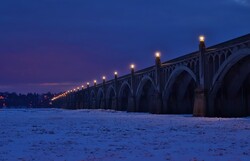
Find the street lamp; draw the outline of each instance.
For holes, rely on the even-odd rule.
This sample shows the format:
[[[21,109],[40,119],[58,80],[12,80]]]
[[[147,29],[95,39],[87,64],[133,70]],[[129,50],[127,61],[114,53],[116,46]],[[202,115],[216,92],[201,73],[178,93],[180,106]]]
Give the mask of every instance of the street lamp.
[[[134,63],[133,65],[132,63],[130,66],[131,69],[134,69],[135,67]]]
[[[130,65],[131,73],[133,75],[134,75],[134,71],[135,65],[133,64]]]
[[[199,35],[199,40],[200,42],[204,42],[205,40],[205,38],[202,34],[200,37]]]
[[[156,67],[160,67],[161,65],[161,59],[160,61],[161,54],[158,50],[156,53],[155,51],[155,63]]]
[[[200,37],[199,35],[199,43],[200,41],[199,45],[199,49],[201,52],[205,52],[206,48],[205,43],[205,38],[202,34]]]
[[[117,79],[118,73],[116,70],[114,73],[115,79]]]
[[[156,53],[155,51],[155,56],[156,58],[160,58],[161,54],[161,53],[157,51]]]

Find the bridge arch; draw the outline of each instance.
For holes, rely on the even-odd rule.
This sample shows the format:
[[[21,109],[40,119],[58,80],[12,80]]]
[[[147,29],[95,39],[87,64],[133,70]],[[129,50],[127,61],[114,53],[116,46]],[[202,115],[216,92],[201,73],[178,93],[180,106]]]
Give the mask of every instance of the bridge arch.
[[[210,115],[214,115],[220,117],[232,117],[245,116],[250,115],[250,48],[246,49],[242,49],[230,55],[221,66],[218,71],[214,77],[212,86],[210,90],[209,111]]]
[[[104,92],[102,88],[99,88],[97,95],[97,108],[99,109],[103,109],[105,106],[105,100],[104,102],[105,98]]]
[[[127,111],[129,106],[132,95],[132,92],[131,87],[127,81],[123,82],[120,88],[118,96],[119,103],[118,108],[118,110],[125,111]]]
[[[137,89],[136,94],[136,111],[139,112],[150,112],[154,110],[153,108],[154,104],[153,103],[154,96],[156,92],[156,86],[153,80],[148,76],[144,76],[140,82]]]
[[[218,71],[219,67],[219,56],[220,55],[216,54],[214,60],[214,73],[216,73]]]
[[[162,97],[163,103],[163,113],[167,113],[180,114],[182,113],[189,114],[193,113],[194,99],[194,91],[197,85],[197,81],[196,76],[190,69],[185,66],[181,66],[177,68],[171,73],[171,74],[164,88]]]
[[[83,108],[90,108],[89,105],[90,107],[89,103],[89,99],[90,97],[88,92],[84,92],[84,101]]]
[[[220,64],[221,66],[224,62],[226,58],[226,53],[224,51],[220,56]]]
[[[96,95],[94,90],[91,90],[90,95],[90,100],[89,98],[90,104],[89,105],[91,106],[88,108],[95,108],[96,106]]]
[[[83,97],[84,99],[83,92],[81,91],[79,92],[77,92],[76,97],[76,108],[79,109],[83,108]]]
[[[106,97],[107,109],[114,109],[114,111],[117,107],[116,106],[116,95],[117,95],[114,87],[112,86],[114,85],[110,85],[107,90]]]

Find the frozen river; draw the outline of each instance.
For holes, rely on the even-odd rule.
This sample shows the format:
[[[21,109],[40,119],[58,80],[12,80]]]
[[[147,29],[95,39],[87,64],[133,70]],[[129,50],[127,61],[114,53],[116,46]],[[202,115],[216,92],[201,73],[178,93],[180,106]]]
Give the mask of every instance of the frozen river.
[[[154,160],[232,160],[250,160],[250,118],[197,118],[190,115],[157,115],[141,113],[131,113],[110,111],[98,110],[72,110],[50,109],[0,109],[0,160],[72,160],[76,161],[81,160],[88,161],[103,160],[107,161],[112,160],[133,160],[137,161]]]

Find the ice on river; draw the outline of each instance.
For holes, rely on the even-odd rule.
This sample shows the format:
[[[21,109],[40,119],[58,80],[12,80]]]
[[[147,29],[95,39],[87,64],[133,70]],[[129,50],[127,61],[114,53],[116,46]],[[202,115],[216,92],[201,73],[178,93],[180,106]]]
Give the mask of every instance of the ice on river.
[[[142,113],[130,113],[113,111],[97,110],[73,110],[51,109],[0,109],[0,160],[80,160],[89,161],[102,160],[106,161],[115,160],[144,160],[220,160],[250,160],[250,118],[199,118],[188,115],[158,115]]]

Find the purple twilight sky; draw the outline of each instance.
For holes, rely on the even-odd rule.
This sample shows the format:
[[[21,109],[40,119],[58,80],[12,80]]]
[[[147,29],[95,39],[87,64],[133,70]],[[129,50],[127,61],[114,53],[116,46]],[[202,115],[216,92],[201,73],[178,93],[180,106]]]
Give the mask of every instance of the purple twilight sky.
[[[208,46],[240,36],[247,34],[250,30],[250,0],[211,0],[207,1],[193,0],[84,0],[8,0],[0,2],[0,68],[1,72],[0,81],[0,92],[16,92],[20,93],[35,92],[41,93],[50,91],[55,92],[64,91],[80,85],[88,81],[91,82],[96,79],[100,82],[102,75],[106,75],[108,79],[113,78],[113,73],[116,69],[120,75],[129,73],[129,63],[136,63],[136,70],[141,69],[154,64],[154,51],[159,50],[162,54],[162,62],[183,55],[187,54],[198,49],[198,36],[203,33],[206,37],[206,42]]]

